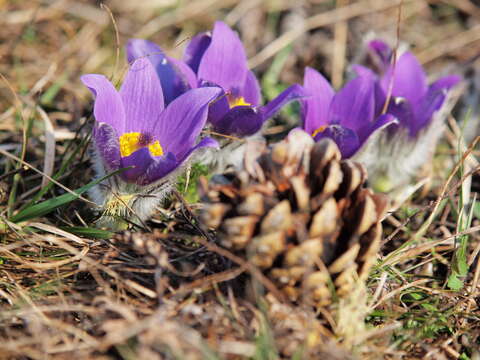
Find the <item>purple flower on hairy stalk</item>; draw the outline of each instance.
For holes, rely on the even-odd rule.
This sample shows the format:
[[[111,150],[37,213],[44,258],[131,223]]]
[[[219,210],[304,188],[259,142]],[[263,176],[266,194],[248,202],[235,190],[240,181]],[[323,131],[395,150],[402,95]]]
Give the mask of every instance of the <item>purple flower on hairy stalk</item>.
[[[259,84],[253,72],[249,70],[245,50],[241,41],[237,34],[223,22],[216,21],[212,33],[202,33],[192,38],[185,51],[184,60],[196,74],[199,84],[214,84],[223,88],[224,94],[212,107],[209,114],[209,120],[215,132],[242,137],[253,135],[260,130],[264,122],[273,116],[285,105],[304,96],[301,86],[293,84],[266,105],[261,106],[261,96]]]
[[[449,90],[460,82],[460,77],[456,75],[445,76],[428,85],[426,73],[414,55],[410,52],[405,52],[398,57],[397,63],[392,65],[393,51],[385,42],[378,40],[373,40],[368,45],[368,53],[371,57],[372,63],[376,64],[376,74],[369,68],[354,64],[353,68],[359,75],[372,76],[378,81],[377,103],[382,107],[376,110],[382,110],[390,93],[391,97],[386,111],[393,114],[398,118],[400,126],[408,129],[410,137],[416,137],[420,131],[430,124],[433,118],[433,114],[439,110],[445,102]]]
[[[432,158],[435,147],[443,131],[445,120],[459,93],[451,90],[462,80],[459,76],[453,75],[443,77],[428,85],[426,73],[414,55],[410,51],[399,55],[397,61],[393,65],[393,50],[384,42],[380,40],[374,40],[368,43],[368,57],[366,61],[370,67],[359,65],[352,65],[353,70],[359,75],[372,78],[375,82],[376,110],[377,114],[384,112],[391,114],[398,120],[398,124],[391,127],[378,138],[375,145],[358,154],[358,160],[363,162],[366,166],[371,178],[376,180],[375,186],[378,190],[389,191],[400,185],[408,185],[418,170]]]
[[[326,137],[330,138],[336,142],[344,158],[352,157],[366,142],[372,134],[394,122],[394,117],[389,114],[380,115],[376,114],[375,91],[375,83],[371,76],[360,76],[350,81],[336,94],[327,80],[315,70],[307,67],[304,76],[304,88],[309,97],[302,100],[302,111],[303,129],[317,141]]]
[[[93,135],[97,160],[96,168],[99,176],[123,168],[128,169],[108,179],[92,193],[94,200],[104,208],[106,217],[127,217],[133,220],[137,217],[143,220],[148,217],[172,183],[174,174],[189,158],[191,154],[202,148],[218,146],[217,142],[209,137],[197,142],[200,133],[206,122],[210,102],[217,98],[221,92],[218,88],[210,87],[191,90],[179,96],[165,106],[162,86],[150,61],[138,58],[131,66],[119,91],[102,75],[93,74],[83,75],[81,80],[95,96],[94,115],[96,122]]]

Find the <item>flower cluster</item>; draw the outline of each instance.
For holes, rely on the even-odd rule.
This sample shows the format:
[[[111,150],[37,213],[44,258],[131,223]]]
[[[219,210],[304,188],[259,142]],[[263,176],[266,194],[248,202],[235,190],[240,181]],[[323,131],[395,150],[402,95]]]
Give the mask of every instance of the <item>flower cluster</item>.
[[[113,171],[120,170],[119,174],[108,179],[92,191],[92,198],[105,209],[104,218],[108,218],[107,225],[111,225],[122,217],[132,220],[147,218],[169,189],[178,170],[187,163],[190,157],[204,148],[218,148],[218,142],[211,137],[199,138],[207,122],[215,133],[240,137],[246,137],[258,133],[266,120],[270,118],[286,104],[303,96],[303,88],[299,85],[293,85],[268,104],[262,107],[260,88],[254,73],[248,69],[245,51],[239,37],[224,23],[216,21],[212,34],[204,33],[195,36],[187,46],[184,58],[180,60],[167,56],[155,43],[140,39],[131,39],[127,45],[127,58],[130,66],[119,92],[103,75],[93,74],[83,75],[81,79],[95,97],[94,114],[96,122],[93,134],[95,146],[97,175],[102,176]]]
[[[308,97],[303,99],[302,128],[317,140],[326,137],[333,139],[338,145],[344,157],[352,157],[366,166],[374,187],[378,190],[389,191],[396,187],[407,184],[418,168],[424,164],[431,156],[443,128],[444,119],[448,109],[450,90],[461,80],[457,75],[442,77],[428,86],[425,72],[419,62],[411,52],[406,52],[393,62],[393,50],[385,43],[379,40],[375,40],[368,43],[369,67],[358,65],[351,66],[356,76],[351,80],[336,94],[326,79],[313,69],[307,68],[305,72],[304,85]]]
[[[208,128],[213,135],[242,138],[258,135],[264,123],[290,102],[297,100],[302,104],[301,128],[316,141],[326,137],[334,140],[338,145],[344,158],[352,157],[364,163],[373,178],[391,177],[396,184],[404,182],[431,152],[437,140],[443,120],[439,115],[446,104],[449,91],[460,79],[455,76],[444,77],[429,85],[422,67],[410,52],[403,53],[396,62],[392,61],[393,51],[382,41],[374,41],[368,44],[371,67],[354,64],[355,77],[336,93],[323,75],[311,68],[306,68],[303,86],[296,84],[290,86],[269,103],[262,105],[260,86],[255,75],[248,67],[246,54],[238,35],[223,22],[217,21],[212,32],[201,33],[192,38],[186,47],[183,59],[168,57],[158,45],[144,39],[130,39],[126,48],[129,69],[119,91],[102,75],[93,74],[83,75],[81,79],[95,97],[94,114],[96,122],[93,134],[99,176],[118,171],[93,191],[94,200],[105,209],[105,213],[109,218],[124,217],[130,220],[147,218],[171,186],[177,173],[193,155],[205,154],[204,148],[217,149],[215,157],[233,161],[233,149],[225,145],[223,153],[217,151],[225,140],[201,136],[203,128]]]

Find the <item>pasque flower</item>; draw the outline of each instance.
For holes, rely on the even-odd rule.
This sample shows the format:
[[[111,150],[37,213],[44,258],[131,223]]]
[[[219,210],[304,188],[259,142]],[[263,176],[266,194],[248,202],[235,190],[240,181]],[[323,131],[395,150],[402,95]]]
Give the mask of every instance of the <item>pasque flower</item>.
[[[192,38],[186,49],[183,61],[168,58],[157,45],[146,40],[136,39],[130,40],[127,49],[128,60],[132,60],[139,57],[145,57],[151,60],[155,67],[163,85],[168,86],[170,95],[167,101],[190,88],[216,85],[223,90],[223,94],[210,108],[208,119],[215,132],[242,137],[252,135],[259,131],[266,120],[270,118],[286,104],[303,96],[302,88],[298,85],[292,85],[265,106],[261,106],[261,96],[259,84],[253,72],[248,69],[247,59],[243,45],[237,34],[223,22],[216,21],[212,33],[201,33]]]
[[[385,111],[395,115],[399,121],[399,126],[407,129],[410,137],[416,137],[420,131],[429,125],[434,115],[443,105],[447,97],[448,91],[460,82],[460,77],[456,75],[442,77],[429,85],[427,81],[427,75],[415,56],[410,52],[405,52],[399,56],[395,64],[392,63],[393,51],[386,43],[380,40],[373,40],[367,45],[372,69],[359,65],[354,65],[353,69],[359,74],[365,76],[373,76],[377,81],[377,103],[382,107],[388,101],[388,107]],[[390,102],[387,98],[390,94]]]
[[[394,121],[394,117],[390,114],[380,115],[376,113],[375,83],[371,76],[360,76],[350,81],[336,94],[327,80],[314,69],[306,67],[304,78],[304,89],[308,97],[302,100],[302,111],[303,129],[317,141],[326,137],[333,139],[338,145],[343,157],[347,158],[353,156],[376,130],[383,128]]]
[[[218,146],[217,142],[209,137],[197,142],[200,133],[206,122],[209,105],[222,91],[215,87],[207,87],[191,90],[184,93],[165,105],[162,86],[150,61],[141,58],[133,62],[119,91],[102,75],[93,74],[83,75],[81,80],[95,96],[94,115],[96,122],[93,135],[96,153],[100,162],[97,166],[99,175],[123,168],[127,168],[97,191],[97,201],[108,208],[108,203],[119,197],[126,196],[134,209],[144,215],[151,210],[152,205],[147,206],[148,210],[138,204],[133,206],[138,197],[147,194],[154,199],[160,188],[164,189],[170,182],[169,176],[185,162],[193,152],[203,147]],[[155,199],[151,203],[159,203]]]
[[[365,62],[369,66],[353,65],[353,69],[359,76],[372,79],[375,84],[376,114],[387,113],[393,115],[397,120],[396,124],[383,131],[371,141],[367,148],[359,150],[355,158],[366,165],[370,178],[377,190],[390,191],[395,189],[401,199],[410,193],[408,188],[415,189],[408,184],[418,173],[418,169],[430,161],[436,145],[443,132],[445,119],[454,104],[456,92],[452,91],[453,87],[458,84],[461,78],[455,75],[443,77],[428,85],[427,75],[417,59],[411,52],[403,52],[393,63],[393,50],[384,42],[380,40],[375,40],[368,43],[368,57]]]

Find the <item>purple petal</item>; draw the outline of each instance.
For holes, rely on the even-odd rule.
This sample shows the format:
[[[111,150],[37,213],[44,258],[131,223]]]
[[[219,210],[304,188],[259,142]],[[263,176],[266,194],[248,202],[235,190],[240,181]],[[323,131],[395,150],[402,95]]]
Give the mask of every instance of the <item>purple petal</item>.
[[[218,147],[218,142],[213,139],[207,137],[203,139],[196,145],[183,154],[182,158],[178,159],[173,154],[169,152],[165,156],[159,157],[154,159],[154,161],[148,168],[145,172],[136,182],[142,185],[147,185],[153,183],[166,176],[180,166],[183,162],[187,160],[190,155],[195,151],[202,148],[207,147]]]
[[[223,91],[217,87],[205,87],[190,90],[179,97],[169,104],[165,110],[161,115],[154,130],[154,134],[166,152],[172,152],[179,160],[191,148],[206,123],[209,106],[210,102],[214,101]]]
[[[154,162],[154,158],[152,157],[148,148],[144,147],[134,152],[130,155],[126,157],[121,157],[121,168],[133,167],[124,171],[119,175],[127,182],[138,183],[139,179],[146,171],[149,166]]]
[[[367,128],[360,130],[357,134],[361,145],[376,131],[381,128],[383,128],[391,124],[393,124],[398,121],[397,120],[395,116],[391,114],[386,114],[379,116],[373,124],[372,124]]]
[[[150,134],[158,118],[164,107],[163,95],[161,85],[154,68],[149,60],[145,58],[138,58],[131,66],[128,72],[120,90],[120,94],[122,98],[125,110],[126,122],[125,132],[130,132],[135,131]]]
[[[246,54],[242,44],[237,34],[233,31],[223,22],[217,21],[213,30],[211,42],[204,54],[201,60],[198,70],[198,79],[208,81],[214,83],[222,87],[226,91],[230,91],[236,95],[243,88],[248,71]]]
[[[381,81],[383,90],[388,94],[392,79],[394,78],[392,90],[392,96],[401,97],[405,98],[412,103],[415,103],[424,96],[427,90],[427,82],[425,73],[422,67],[414,55],[409,52],[405,52],[398,60],[395,67],[392,65],[387,71]]]
[[[390,65],[391,58],[393,52],[389,45],[381,40],[377,39],[369,42],[368,47],[370,51],[370,54],[374,57],[374,61],[377,66],[384,70]]]
[[[354,72],[359,76],[369,76],[373,78],[377,78],[377,75],[369,68],[362,65],[357,64],[353,64],[352,66],[351,64],[351,70]]]
[[[249,136],[254,134],[260,130],[264,122],[265,118],[261,112],[250,106],[237,106],[228,111],[226,115],[214,124],[212,124],[214,131],[222,134],[243,137]]]
[[[315,136],[315,141],[318,141],[323,138],[328,138],[332,139],[336,143],[340,150],[343,158],[347,158],[352,156],[360,147],[360,142],[358,137],[356,133],[352,130],[344,127],[340,125],[329,125],[326,129]]]
[[[373,121],[375,109],[374,82],[370,77],[358,77],[348,82],[334,97],[330,106],[329,119],[328,124],[339,124],[345,127],[353,130],[357,130],[369,124]]]
[[[375,107],[375,115],[380,116],[384,109],[386,100],[386,95],[379,83],[377,75],[370,69],[361,65],[356,64],[351,66],[351,69],[360,77],[367,77],[372,79],[375,83],[374,87]]]
[[[306,94],[311,96],[302,100],[303,126],[304,130],[310,134],[320,127],[327,124],[330,105],[335,93],[328,81],[317,71],[309,67],[305,68],[304,81],[304,89]]]
[[[220,95],[215,101],[211,103],[209,107],[208,118],[208,122],[212,124],[214,128],[220,123],[225,116],[230,110],[230,107],[225,92],[222,90]]]
[[[86,87],[87,86],[95,97],[94,112],[95,119],[99,123],[105,123],[111,126],[120,134],[124,132],[125,124],[125,112],[121,97],[114,87],[106,77],[102,75],[92,74],[82,75],[80,79]]]
[[[185,50],[183,58],[184,62],[192,69],[194,73],[197,73],[199,68],[200,62],[205,52],[209,46],[211,42],[211,35],[205,32],[195,35],[190,41]]]
[[[148,185],[157,181],[166,176],[176,169],[180,164],[177,160],[174,154],[169,152],[164,156],[160,157],[156,157],[145,171],[139,177],[136,182],[141,185]]]
[[[386,105],[387,97],[385,93],[380,85],[378,81],[375,81],[374,87],[375,109],[374,114],[375,112],[375,116],[380,116],[384,111],[384,109]],[[390,103],[394,101],[394,97],[390,97],[389,102]]]
[[[179,159],[179,163],[181,163],[187,160],[190,155],[194,152],[202,148],[209,147],[213,148],[217,148],[219,147],[219,143],[215,140],[209,137],[205,137],[197,144],[185,153],[181,159]]]
[[[399,126],[408,129],[410,134],[412,135],[415,128],[417,127],[416,122],[416,117],[414,111],[414,109],[410,103],[406,100],[402,98],[391,98],[388,109],[388,113],[398,119]]]
[[[119,141],[118,135],[113,127],[105,123],[99,123],[94,127],[93,136],[98,153],[105,165],[108,170],[116,170],[120,168],[121,160]]]
[[[432,84],[430,86],[428,90],[429,92],[441,90],[449,90],[460,82],[462,78],[460,76],[456,75],[449,75],[451,76],[446,76],[441,78],[437,80]]]
[[[418,132],[427,126],[431,121],[435,112],[439,110],[442,106],[445,101],[446,97],[446,93],[442,89],[437,91],[429,91],[426,96],[422,100],[419,105],[414,108],[415,121],[410,128],[410,136],[416,136]]]
[[[167,104],[190,88],[189,79],[190,73],[186,73],[179,68],[178,64],[172,62],[172,59],[167,57],[161,49],[161,48],[154,43],[147,40],[139,39],[130,39],[127,44],[127,58],[130,64],[137,59],[145,58],[149,60],[153,66],[160,80],[163,94],[164,102]]]
[[[196,75],[189,66],[182,61],[171,57],[167,57],[169,61],[175,69],[178,75],[182,77],[185,87],[185,91],[194,88],[198,87],[198,83]],[[179,93],[177,96],[181,94]]]
[[[276,97],[264,106],[260,108],[260,112],[261,112],[265,121],[270,118],[274,116],[284,106],[293,101],[305,98],[307,95],[305,90],[301,85],[295,84],[289,87],[283,91]]]
[[[245,83],[241,92],[241,94],[244,98],[246,102],[247,102],[253,106],[258,106],[261,101],[261,94],[260,87],[258,81],[256,77],[252,71],[248,71],[246,78]]]

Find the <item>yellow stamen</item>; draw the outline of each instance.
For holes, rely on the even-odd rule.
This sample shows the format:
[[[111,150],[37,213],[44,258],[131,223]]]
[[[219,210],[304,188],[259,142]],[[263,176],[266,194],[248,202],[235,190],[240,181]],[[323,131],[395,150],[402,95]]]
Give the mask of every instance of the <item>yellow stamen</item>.
[[[245,101],[244,97],[236,97],[228,96],[228,100],[230,109],[239,106],[249,106],[252,104]]]
[[[318,134],[324,131],[327,127],[327,125],[323,125],[318,128],[312,133],[312,137],[314,137]]]
[[[148,145],[148,146],[150,153],[154,156],[161,156],[164,154],[163,149],[160,144],[158,140],[153,143],[154,144]]]
[[[147,146],[152,156],[163,156],[163,149],[160,144],[158,140],[153,142],[147,143],[144,142],[145,140],[140,132],[129,132],[121,135],[119,139],[121,156],[124,157],[130,156],[132,153]]]
[[[131,204],[131,200],[135,197],[135,195],[127,194],[125,195],[118,195],[110,198],[104,205],[104,215],[116,217],[125,216],[129,213],[129,209]]]

